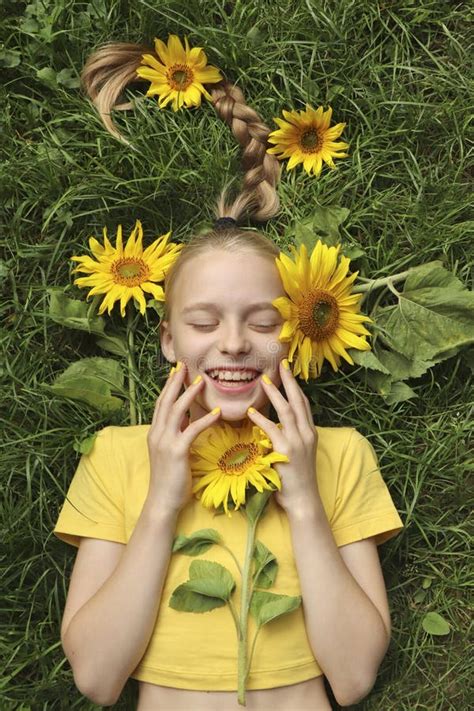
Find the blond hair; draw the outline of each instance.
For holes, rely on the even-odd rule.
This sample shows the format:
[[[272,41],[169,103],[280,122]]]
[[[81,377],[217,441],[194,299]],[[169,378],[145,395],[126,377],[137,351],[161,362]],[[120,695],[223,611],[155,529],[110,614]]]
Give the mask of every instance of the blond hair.
[[[234,200],[227,202],[224,190],[217,203],[216,217],[230,217],[238,221],[245,215],[259,221],[266,221],[279,211],[279,199],[275,189],[280,177],[280,166],[278,160],[267,152],[267,138],[270,131],[255,110],[248,106],[240,88],[229,82],[224,81],[208,87],[214,108],[221,119],[228,124],[243,150],[242,165],[244,173],[241,191]],[[118,139],[130,145],[114,124],[110,114],[113,109],[126,110],[134,107],[131,102],[115,104],[129,83],[143,80],[135,73],[140,65],[143,53],[152,54],[160,61],[154,50],[144,45],[128,43],[106,43],[88,57],[81,75],[82,85],[98,111],[107,130]]]

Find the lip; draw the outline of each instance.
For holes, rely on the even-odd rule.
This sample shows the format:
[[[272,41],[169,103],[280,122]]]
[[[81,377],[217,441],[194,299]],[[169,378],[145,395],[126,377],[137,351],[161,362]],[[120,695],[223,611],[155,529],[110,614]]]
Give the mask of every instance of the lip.
[[[204,378],[214,387],[220,392],[226,395],[233,394],[238,394],[250,392],[258,383],[260,378],[260,373],[255,379],[245,383],[244,385],[238,387],[234,386],[226,386],[213,379],[213,378],[206,373],[204,373]]]

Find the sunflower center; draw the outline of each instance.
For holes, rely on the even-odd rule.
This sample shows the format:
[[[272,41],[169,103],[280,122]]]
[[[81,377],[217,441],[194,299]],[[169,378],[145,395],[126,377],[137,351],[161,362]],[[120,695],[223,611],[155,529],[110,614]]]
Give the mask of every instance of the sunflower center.
[[[116,260],[112,267],[115,283],[128,286],[136,286],[147,280],[149,277],[149,267],[141,260],[127,258]]]
[[[302,331],[314,341],[320,341],[325,340],[335,333],[338,324],[339,312],[337,301],[331,293],[320,289],[316,289],[309,293],[307,297],[300,306],[299,317]]]
[[[238,443],[226,451],[219,461],[219,466],[224,473],[235,474],[239,474],[245,471],[251,462],[258,454],[258,449],[256,445],[251,443]]]
[[[321,136],[315,128],[311,128],[305,131],[301,136],[300,141],[301,148],[303,152],[308,153],[313,153],[318,151],[321,147],[322,143]]]
[[[190,67],[184,64],[176,64],[168,69],[168,78],[171,88],[178,91],[183,91],[187,89],[192,82],[194,77]]]

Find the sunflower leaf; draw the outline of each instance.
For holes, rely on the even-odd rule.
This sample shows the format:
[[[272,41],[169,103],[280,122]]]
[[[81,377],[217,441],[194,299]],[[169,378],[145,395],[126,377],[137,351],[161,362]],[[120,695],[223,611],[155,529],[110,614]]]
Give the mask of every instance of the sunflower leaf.
[[[273,492],[266,489],[262,492],[256,492],[251,496],[248,497],[245,507],[245,513],[250,523],[254,524],[259,518],[264,516],[265,511],[264,511],[270,497]]]
[[[200,555],[209,549],[215,543],[221,543],[222,539],[218,531],[214,529],[200,529],[187,536],[181,534],[175,537],[172,548],[172,552],[177,552],[179,551],[186,555],[193,556]]]
[[[126,356],[127,351],[125,340],[120,335],[110,335],[105,332],[106,321],[104,317],[97,315],[91,305],[79,300],[73,299],[66,296],[61,289],[52,287],[46,290],[50,297],[48,316],[56,323],[65,327],[86,332],[100,336],[96,343],[105,350],[120,356]]]
[[[234,579],[228,570],[220,564],[210,561],[192,561],[189,570],[190,579],[176,588],[171,597],[169,605],[175,609],[186,611],[201,612],[207,611],[216,607],[222,607],[229,599],[236,586]]]
[[[48,316],[56,323],[69,328],[80,330],[99,335],[105,335],[105,319],[101,316],[96,315],[88,316],[88,313],[90,305],[82,301],[70,298],[66,296],[61,288],[55,288],[53,287],[46,290],[50,298]]]
[[[355,348],[347,349],[348,355],[352,358],[355,363],[367,369],[380,371],[385,374],[390,374],[390,370],[388,370],[372,351],[361,351]]]
[[[112,395],[112,390],[124,393],[124,375],[119,363],[115,360],[98,357],[92,357],[83,359],[72,364],[62,373],[56,379],[53,384],[41,383],[40,387],[49,390],[52,394],[85,403],[97,409],[104,415],[119,410],[124,403],[121,399]]]
[[[187,583],[183,583],[174,590],[170,598],[169,607],[179,611],[201,613],[209,611],[216,608],[222,607],[227,603],[221,599],[201,594],[189,588]]]
[[[318,206],[312,215],[299,222],[293,226],[292,231],[298,246],[299,247],[303,242],[306,246],[310,255],[318,238],[325,244],[329,246],[335,246],[341,242],[339,227],[347,218],[350,212],[348,209],[334,205],[332,206]]]
[[[421,266],[409,274],[404,285],[404,291],[398,294],[398,303],[394,306],[386,307],[378,310],[375,316],[377,324],[381,331],[379,337],[385,345],[401,354],[414,363],[441,360],[445,359],[444,354],[449,353],[448,357],[454,354],[462,347],[474,343],[474,294],[466,290],[459,279],[435,262]]]
[[[249,611],[255,619],[259,627],[281,616],[292,612],[298,608],[301,604],[302,596],[290,596],[258,591],[254,591],[251,601]]]
[[[253,580],[253,587],[268,588],[274,584],[278,568],[278,563],[276,558],[272,552],[261,542],[257,540],[254,547],[253,558],[255,565]]]
[[[418,396],[406,383],[392,379],[392,377],[379,372],[369,372],[367,375],[367,381],[372,389],[379,393],[384,399],[386,403],[390,405],[405,401]]]

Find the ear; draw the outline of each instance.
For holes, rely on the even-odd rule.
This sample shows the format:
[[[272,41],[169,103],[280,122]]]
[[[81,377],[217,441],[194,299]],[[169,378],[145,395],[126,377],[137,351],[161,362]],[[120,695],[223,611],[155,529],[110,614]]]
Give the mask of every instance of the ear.
[[[177,362],[175,355],[173,343],[173,338],[170,326],[169,321],[162,321],[159,327],[160,339],[160,343],[162,352],[166,359],[170,362]]]

